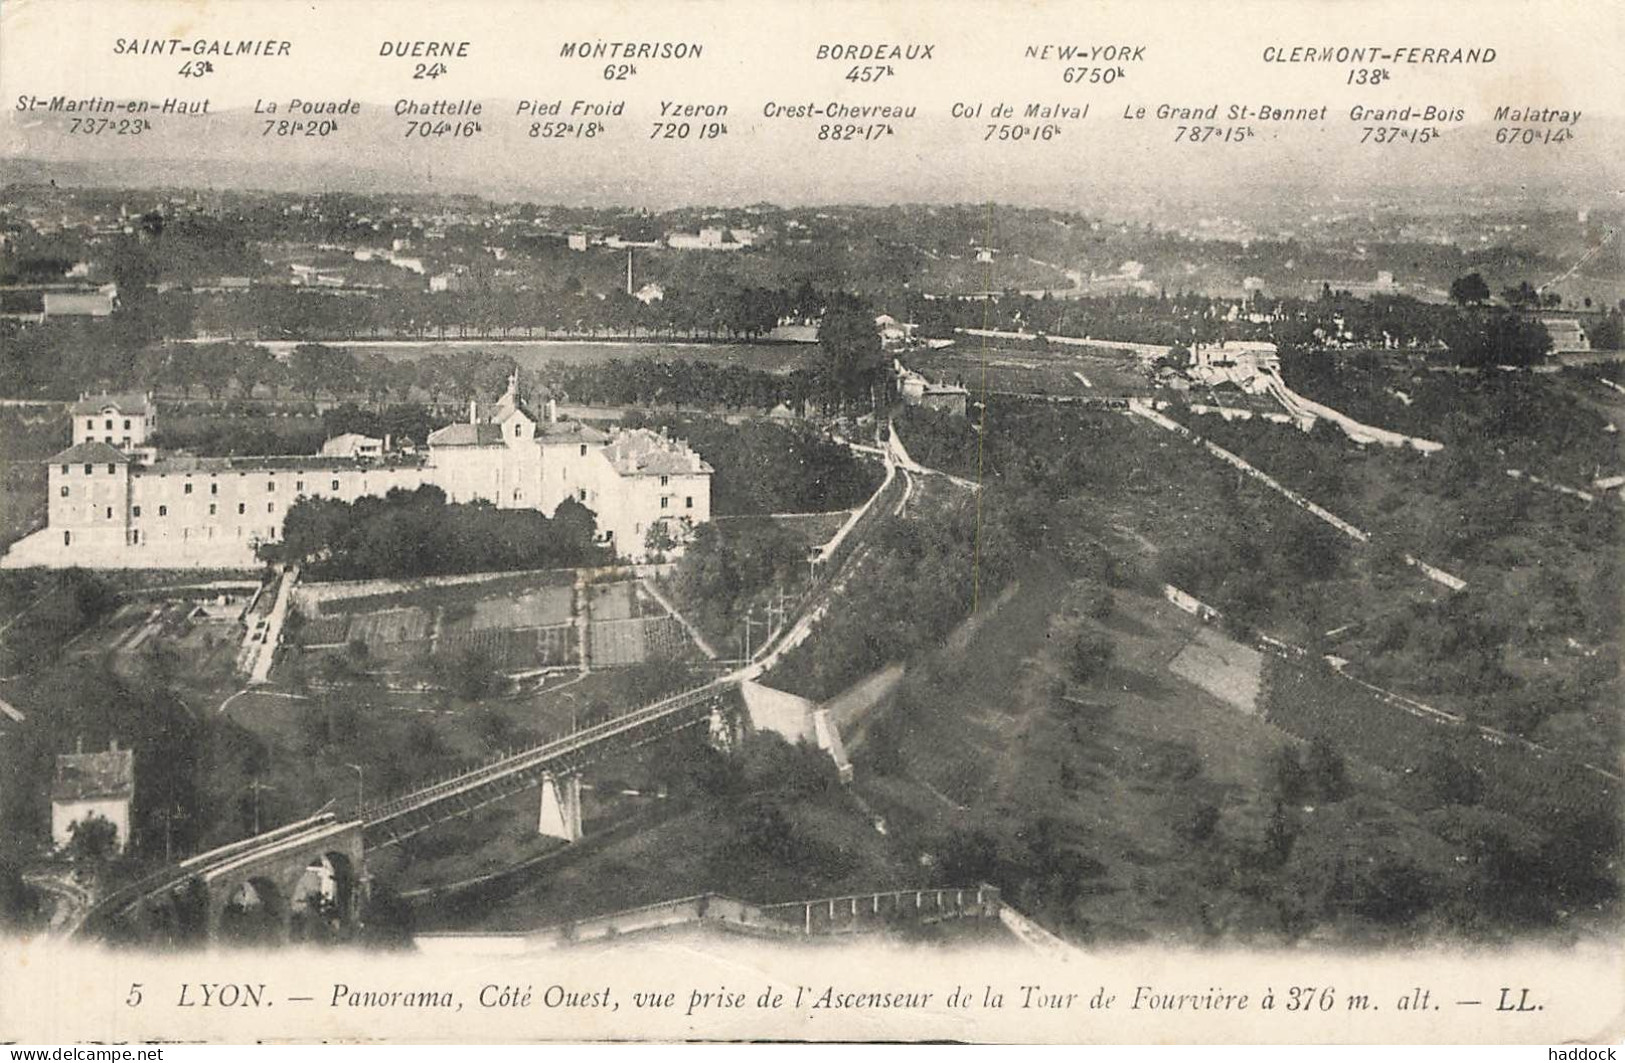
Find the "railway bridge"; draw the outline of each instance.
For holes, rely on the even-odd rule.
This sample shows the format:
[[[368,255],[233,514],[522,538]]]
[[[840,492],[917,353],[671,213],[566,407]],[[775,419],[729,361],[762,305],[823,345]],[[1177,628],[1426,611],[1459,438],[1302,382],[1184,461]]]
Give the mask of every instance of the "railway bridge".
[[[796,616],[746,665],[711,682],[360,810],[345,820],[329,811],[172,863],[98,900],[73,932],[108,937],[166,937],[172,940],[286,940],[348,932],[357,925],[367,895],[365,852],[395,845],[423,831],[529,789],[540,789],[538,831],[569,841],[581,838],[581,772],[589,765],[703,726],[712,744],[727,750],[739,744],[746,726],[739,686],[769,670],[783,655],[805,640],[828,608],[860,540],[880,520],[900,512],[911,488],[911,464],[897,459],[901,448],[893,432],[882,451],[887,467],[886,480],[853,526]]]
[[[346,819],[327,811],[165,866],[101,899],[90,909],[77,932],[104,937],[188,941],[280,942],[348,933],[357,926],[367,890],[365,852],[399,843],[417,833],[528,789],[541,790],[538,831],[572,842],[581,838],[580,772],[589,765],[693,728],[705,727],[712,742],[727,749],[739,741],[742,727],[737,673],[365,809]]]

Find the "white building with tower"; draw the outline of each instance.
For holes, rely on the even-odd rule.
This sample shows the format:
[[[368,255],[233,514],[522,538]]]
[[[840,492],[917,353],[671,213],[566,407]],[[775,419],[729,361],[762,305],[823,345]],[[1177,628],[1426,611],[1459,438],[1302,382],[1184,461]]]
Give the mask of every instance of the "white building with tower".
[[[503,509],[533,509],[552,516],[563,501],[572,498],[596,514],[599,541],[627,560],[644,560],[653,541],[664,554],[681,548],[698,525],[710,521],[710,466],[683,441],[649,429],[603,431],[578,421],[561,420],[551,399],[540,417],[519,397],[516,375],[496,403],[470,402],[466,419],[436,429],[419,452],[401,453],[360,434],[335,437],[316,455],[208,458],[159,453],[145,444],[155,413],[151,401],[84,400],[74,408],[74,444],[48,460],[47,526],[12,545],[0,567],[88,567],[113,568],[254,567],[256,545],[279,539],[288,509],[303,498],[326,498],[346,501],[429,485],[440,487],[452,504],[483,500]]]

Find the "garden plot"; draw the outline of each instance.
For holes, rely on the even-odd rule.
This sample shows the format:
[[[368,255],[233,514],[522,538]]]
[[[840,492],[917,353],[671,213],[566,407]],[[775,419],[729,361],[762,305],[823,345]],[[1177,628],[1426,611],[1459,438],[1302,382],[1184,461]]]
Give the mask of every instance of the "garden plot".
[[[344,611],[306,619],[299,637],[306,649],[333,649],[359,642],[365,644],[369,659],[402,663],[427,657],[480,653],[496,668],[508,672],[574,665],[579,659],[579,639],[574,624],[573,589],[550,575],[547,583],[506,579],[485,584],[455,584],[323,603],[323,609]]]
[[[1259,651],[1228,638],[1212,628],[1201,628],[1168,664],[1168,669],[1176,675],[1204,689],[1226,703],[1249,714],[1256,713],[1263,659]]]
[[[596,585],[590,588],[589,661],[593,667],[615,667],[639,664],[651,659],[668,659],[681,656],[688,647],[688,635],[681,625],[637,580]]]

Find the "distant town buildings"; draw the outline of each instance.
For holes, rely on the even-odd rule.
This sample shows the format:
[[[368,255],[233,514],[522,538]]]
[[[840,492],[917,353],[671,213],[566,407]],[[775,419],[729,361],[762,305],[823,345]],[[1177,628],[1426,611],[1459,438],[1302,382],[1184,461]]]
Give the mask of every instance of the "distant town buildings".
[[[47,284],[11,285],[0,288],[0,318],[33,323],[39,323],[54,319],[103,318],[111,316],[118,305],[118,290],[116,284],[108,283],[98,286],[81,283],[51,283]]]
[[[719,226],[708,226],[699,228],[698,233],[672,233],[667,236],[666,243],[671,249],[727,251],[737,250],[755,245],[758,233],[750,229],[740,228],[731,229]]]
[[[106,317],[112,314],[117,301],[117,285],[107,284],[93,290],[48,290],[43,293],[43,316],[47,319],[55,317]]]
[[[923,375],[907,368],[900,361],[894,360],[893,369],[901,399],[906,405],[919,406],[958,417],[966,416],[968,405],[968,390],[960,385],[933,382]]]
[[[1553,353],[1576,352],[1590,351],[1591,347],[1588,337],[1580,321],[1576,317],[1560,316],[1542,316],[1539,321],[1551,337]]]
[[[385,440],[356,433],[344,433],[326,440],[323,444],[320,452],[322,456],[329,457],[356,458],[381,458],[385,451]]]

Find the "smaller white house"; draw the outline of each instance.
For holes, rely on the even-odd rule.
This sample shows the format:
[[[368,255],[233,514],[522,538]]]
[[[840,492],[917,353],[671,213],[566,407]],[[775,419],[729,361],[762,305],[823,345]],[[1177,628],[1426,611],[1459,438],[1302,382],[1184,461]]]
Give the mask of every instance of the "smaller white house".
[[[322,444],[321,456],[349,458],[372,457],[381,457],[384,451],[384,441],[378,438],[370,437],[357,433],[345,433],[328,439]]]
[[[73,443],[103,442],[125,453],[139,452],[146,448],[148,436],[155,429],[156,409],[150,394],[104,394],[98,395],[84,394],[70,409]]]
[[[121,853],[127,848],[130,836],[134,790],[134,759],[132,751],[119,749],[116,739],[106,751],[91,753],[78,752],[58,756],[52,791],[52,841],[59,848],[65,848],[72,842],[74,825],[95,815],[111,822],[116,831],[115,847]]]

